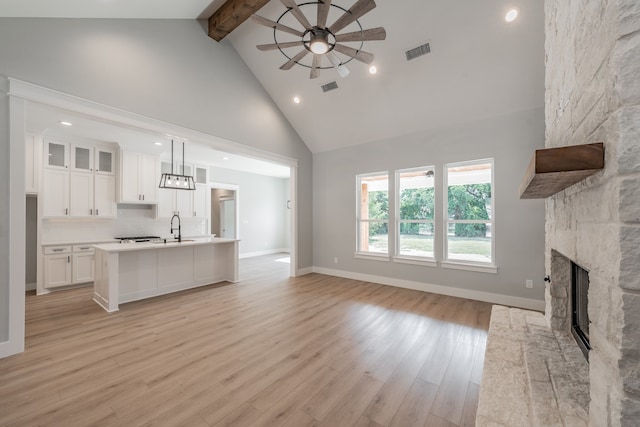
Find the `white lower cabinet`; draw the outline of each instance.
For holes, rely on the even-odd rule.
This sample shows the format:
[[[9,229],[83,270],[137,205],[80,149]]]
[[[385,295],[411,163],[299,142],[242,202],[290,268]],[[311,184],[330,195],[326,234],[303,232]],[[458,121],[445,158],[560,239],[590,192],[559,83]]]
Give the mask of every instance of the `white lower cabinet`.
[[[72,283],[84,283],[94,281],[94,250],[88,246],[80,246],[79,248],[75,247],[72,260]]]
[[[44,250],[44,288],[49,289],[76,284],[92,282],[94,279],[94,251],[91,245],[67,245],[63,246],[47,246]]]
[[[69,285],[72,283],[71,278],[71,254],[69,250],[69,253],[65,253],[53,255],[44,255],[44,274],[45,288],[52,288]]]

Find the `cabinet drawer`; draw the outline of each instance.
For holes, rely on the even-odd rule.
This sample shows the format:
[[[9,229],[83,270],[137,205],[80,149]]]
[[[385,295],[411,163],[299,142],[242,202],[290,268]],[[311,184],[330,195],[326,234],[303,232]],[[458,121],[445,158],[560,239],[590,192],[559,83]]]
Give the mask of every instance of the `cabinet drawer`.
[[[71,253],[72,251],[72,246],[68,245],[66,246],[48,246],[44,248],[44,253],[45,255],[54,254]]]
[[[92,245],[86,244],[84,245],[73,245],[73,252],[94,252],[94,249]]]

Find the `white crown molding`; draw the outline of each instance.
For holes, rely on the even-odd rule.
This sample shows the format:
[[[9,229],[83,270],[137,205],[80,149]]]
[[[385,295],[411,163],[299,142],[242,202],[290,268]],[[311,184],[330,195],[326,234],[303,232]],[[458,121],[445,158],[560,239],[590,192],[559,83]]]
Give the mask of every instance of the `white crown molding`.
[[[544,301],[485,292],[419,282],[398,279],[386,277],[318,267],[313,267],[313,272],[338,277],[369,282],[391,286],[450,296],[521,308],[543,312],[546,305]]]
[[[256,159],[268,161],[290,167],[298,167],[298,161],[292,158],[273,153],[202,132],[105,105],[83,98],[61,92],[9,77],[9,96],[18,98],[51,106],[113,122],[119,124],[148,130],[164,134],[177,135],[188,140],[205,144],[217,150],[223,151]]]

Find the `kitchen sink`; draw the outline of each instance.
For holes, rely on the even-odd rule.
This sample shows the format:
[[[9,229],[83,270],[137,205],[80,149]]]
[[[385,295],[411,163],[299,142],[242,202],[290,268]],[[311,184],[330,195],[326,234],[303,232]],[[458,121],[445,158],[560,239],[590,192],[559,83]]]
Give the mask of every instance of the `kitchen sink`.
[[[179,241],[176,239],[167,239],[166,242],[164,240],[156,241],[151,242],[151,243],[158,244],[178,243],[191,242],[195,241],[196,240],[188,239],[182,239],[181,242],[177,242]]]

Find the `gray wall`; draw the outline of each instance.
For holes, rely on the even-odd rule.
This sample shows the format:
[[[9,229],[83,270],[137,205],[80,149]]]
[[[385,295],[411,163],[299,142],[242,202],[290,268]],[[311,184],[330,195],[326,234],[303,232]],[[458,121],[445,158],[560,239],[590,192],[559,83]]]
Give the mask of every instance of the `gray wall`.
[[[8,341],[9,321],[9,256],[10,251],[9,230],[9,166],[9,119],[8,114],[9,110],[8,97],[6,94],[6,81],[0,81],[0,342]]]
[[[0,22],[0,76],[12,77],[111,106],[196,130],[299,160],[298,189],[299,210],[298,261],[301,268],[312,265],[311,226],[311,153],[228,42],[217,43],[208,37],[201,23],[190,20],[104,20],[82,19],[28,19],[2,18]],[[0,259],[0,341],[6,340],[8,327],[8,205],[8,101],[4,95],[0,102]],[[0,86],[6,87],[6,80],[0,77]]]
[[[288,248],[289,244],[286,238],[284,218],[288,196],[285,192],[285,179],[265,176],[244,172],[214,167],[210,167],[209,179],[213,182],[239,185],[239,191],[236,196],[238,201],[239,222],[238,226],[239,232],[238,237],[241,241],[239,250],[241,255],[249,253]],[[212,200],[212,218],[214,208]]]
[[[32,285],[36,283],[37,279],[37,233],[38,229],[37,212],[37,205],[38,199],[35,197],[26,197],[26,237],[25,254],[26,258],[25,267],[25,282]],[[35,290],[35,287],[30,288]]]
[[[460,288],[539,300],[544,298],[544,202],[539,200],[519,200],[518,186],[534,150],[544,146],[544,116],[542,108],[492,119],[348,148],[314,155],[313,201],[314,205],[314,231],[313,235],[314,265],[318,267],[437,285]],[[430,165],[436,165],[484,158],[495,158],[494,174],[495,222],[497,274],[473,272],[359,259],[354,258],[356,239],[355,221],[356,215],[356,174],[383,171]],[[525,279],[534,279],[534,289],[525,289]],[[339,257],[336,265],[333,257]]]

